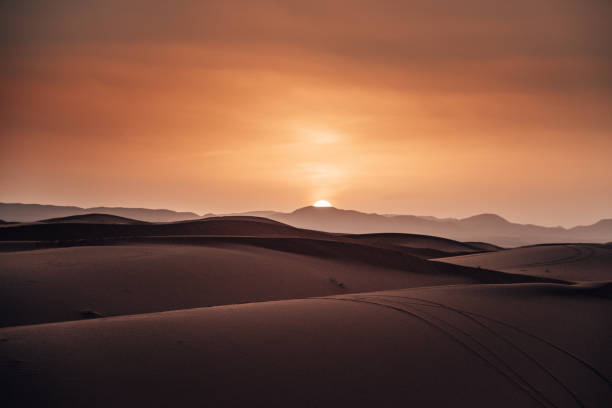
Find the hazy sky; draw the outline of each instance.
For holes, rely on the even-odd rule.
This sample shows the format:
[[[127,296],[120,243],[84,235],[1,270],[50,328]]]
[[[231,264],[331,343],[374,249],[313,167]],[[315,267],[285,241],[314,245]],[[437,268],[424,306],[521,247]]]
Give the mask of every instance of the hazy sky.
[[[64,204],[160,207],[204,213],[262,209],[291,210],[325,198],[337,207],[377,212],[461,217],[483,212],[496,212],[513,221],[557,225],[587,224],[612,215],[612,6],[610,0],[314,1],[56,1],[3,1],[0,5],[0,201]]]

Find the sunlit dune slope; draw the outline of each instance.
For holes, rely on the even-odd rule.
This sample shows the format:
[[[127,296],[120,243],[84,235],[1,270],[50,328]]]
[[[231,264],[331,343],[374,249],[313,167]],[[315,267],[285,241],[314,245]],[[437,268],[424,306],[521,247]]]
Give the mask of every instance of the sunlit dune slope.
[[[438,259],[438,261],[460,265],[490,269],[514,273],[576,281],[599,281],[612,280],[612,246],[608,245],[588,244],[556,244],[552,245],[541,245],[510,249],[496,252],[467,255]]]

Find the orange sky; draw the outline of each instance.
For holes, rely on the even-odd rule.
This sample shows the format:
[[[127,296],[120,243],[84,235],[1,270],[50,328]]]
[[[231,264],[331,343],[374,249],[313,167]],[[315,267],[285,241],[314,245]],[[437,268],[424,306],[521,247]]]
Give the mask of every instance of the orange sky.
[[[513,221],[555,225],[587,224],[612,215],[612,33],[612,3],[607,0],[427,1],[224,1],[105,1],[3,2],[1,7],[0,154],[0,201],[89,206],[99,205],[161,207],[205,213],[264,209],[291,210],[324,198],[338,207],[377,212],[461,217],[483,212],[496,212]]]

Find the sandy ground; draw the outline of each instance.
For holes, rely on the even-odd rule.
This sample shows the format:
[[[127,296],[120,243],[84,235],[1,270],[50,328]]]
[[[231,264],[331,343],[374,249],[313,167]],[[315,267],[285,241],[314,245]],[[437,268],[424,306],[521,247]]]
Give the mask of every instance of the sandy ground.
[[[605,407],[612,405],[612,296],[611,285],[612,247],[601,244],[546,245],[505,250],[482,243],[463,243],[432,237],[402,234],[340,235],[301,230],[271,221],[242,217],[170,224],[130,224],[129,220],[95,216],[82,223],[71,220],[0,228],[0,379],[2,400],[6,406],[109,407],[153,406],[278,407],[352,406],[485,407]],[[430,255],[481,251],[496,251],[426,261]]]
[[[88,311],[108,316],[260,301],[296,298],[409,287],[474,282],[474,280],[460,275],[409,273],[403,270],[380,267],[368,264],[308,256],[245,245],[211,246],[149,244],[137,245],[86,246],[0,253],[0,327],[16,325],[80,319],[87,316]]]
[[[384,292],[226,306],[0,329],[1,371],[10,393],[4,395],[9,405],[82,406],[346,406],[603,407],[612,400],[612,354],[610,347],[612,305],[604,290],[548,284],[523,284],[519,285],[470,285],[407,289]]]
[[[567,244],[565,245],[543,245],[517,248],[488,253],[474,254],[439,259],[437,261],[466,266],[478,267],[519,274],[525,274],[574,281],[607,281],[612,280],[612,245],[584,244]]]

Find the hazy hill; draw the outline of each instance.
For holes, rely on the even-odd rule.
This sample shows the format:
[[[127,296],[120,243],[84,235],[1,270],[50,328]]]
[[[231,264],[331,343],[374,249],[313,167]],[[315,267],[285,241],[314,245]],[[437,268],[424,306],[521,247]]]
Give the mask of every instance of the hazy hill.
[[[369,214],[351,210],[343,210],[332,207],[320,208],[308,206],[289,213],[275,213],[268,215],[268,217],[297,227],[332,232],[355,233],[360,234],[390,232],[432,235],[463,241],[483,241],[504,246],[517,246],[541,243],[566,242],[587,242],[604,243],[612,240],[612,220],[602,220],[590,226],[581,226],[568,229],[561,227],[547,227],[512,223],[496,214],[482,214],[462,219],[440,219],[433,217],[406,215],[389,215]]]
[[[579,226],[572,228],[572,231],[577,234],[589,235],[590,234],[602,234],[611,237],[612,235],[612,219],[603,219],[594,224],[587,226]]]
[[[93,213],[113,215],[142,221],[155,222],[172,222],[199,218],[199,215],[191,212],[176,212],[171,210],[163,209],[130,208],[114,207],[102,207],[84,208],[73,206],[60,206],[33,204],[11,203],[0,203],[0,218],[7,221],[32,222],[47,219],[89,214]]]

